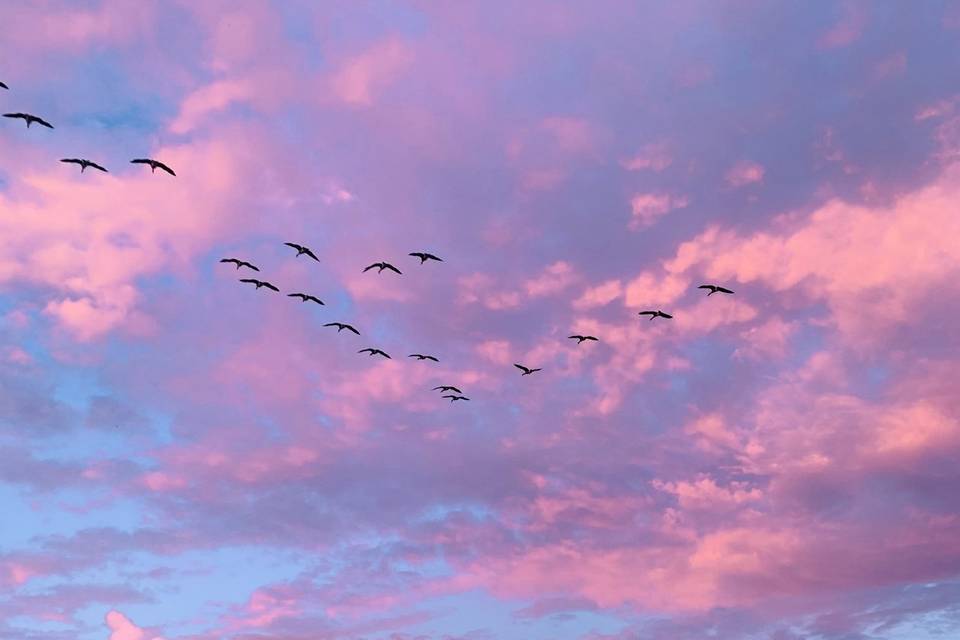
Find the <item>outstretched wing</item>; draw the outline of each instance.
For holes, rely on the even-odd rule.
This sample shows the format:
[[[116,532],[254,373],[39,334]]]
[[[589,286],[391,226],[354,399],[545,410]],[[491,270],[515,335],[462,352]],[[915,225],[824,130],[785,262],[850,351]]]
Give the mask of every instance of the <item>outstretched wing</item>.
[[[69,163],[73,164],[82,165],[83,161],[79,159],[73,158],[65,158],[60,160],[60,162],[65,163]]]
[[[305,300],[310,300],[320,305],[324,305],[325,306],[324,302],[315,296],[309,295],[307,295]]]
[[[377,349],[376,352],[388,359],[392,359],[390,355],[385,352],[379,349]]]
[[[309,256],[311,258],[318,262],[319,262],[319,260],[315,254],[309,249],[304,247],[304,254]]]
[[[276,292],[279,292],[279,289],[271,283],[264,281],[262,285]]]
[[[252,264],[248,262],[244,261],[238,261],[238,267],[243,266],[247,267],[255,271],[260,272],[259,268]]]
[[[363,272],[366,272],[374,268],[376,268],[380,267],[380,263],[375,263],[370,265],[363,269]]]
[[[427,359],[435,362],[439,362],[439,361],[436,357],[428,355],[424,357]]]
[[[96,169],[100,170],[104,172],[108,172],[108,170],[103,167],[102,166],[95,163],[91,162],[88,161],[87,165]]]
[[[665,313],[661,312],[659,315],[664,318],[668,319],[672,319],[673,317],[672,315]]]
[[[375,354],[375,350],[371,348],[366,348],[358,351],[357,353],[361,353],[368,352],[372,355],[374,352]]]
[[[398,274],[402,274],[402,272],[394,266],[388,263],[382,263],[384,264],[384,268],[391,270],[397,273]]]
[[[440,258],[432,254],[427,253],[423,255],[425,255],[427,259],[438,261],[444,261]]]
[[[155,166],[167,172],[171,175],[176,177],[176,173],[170,167],[159,161],[155,161]]]
[[[519,369],[525,372],[530,372],[530,369],[522,365],[518,364],[515,363],[514,366]]]
[[[598,341],[598,338],[597,338],[593,336],[584,336],[584,340],[593,341]]]
[[[233,258],[228,258],[230,259],[220,259],[219,262],[222,263],[235,263],[239,266],[241,263],[241,261],[237,259]]]
[[[134,159],[130,161],[131,163],[142,164],[146,164],[150,165],[151,164],[151,160],[150,159],[138,158],[139,159]]]
[[[332,323],[327,323],[322,326],[327,327],[338,327],[338,330],[344,326],[339,323],[335,322],[330,322]]]
[[[0,88],[6,89],[10,89],[9,88],[5,83],[1,82],[0,83]]]
[[[731,290],[723,287],[718,286],[716,290],[725,293],[734,294],[734,291]]]
[[[711,285],[701,285],[696,288],[703,289],[715,289],[715,287]]]
[[[41,118],[34,116],[33,121],[41,125],[51,129],[55,128],[49,123]]]
[[[7,113],[3,114],[4,117],[13,118],[23,119],[26,120],[26,114],[22,113]]]
[[[259,280],[246,278],[245,279],[241,279],[238,281],[245,283],[259,284]]]
[[[303,247],[297,244],[288,242],[284,242],[285,245],[295,249],[299,252]]]
[[[350,331],[351,331],[357,335],[360,335],[360,332],[352,326],[344,323],[343,328],[344,328]]]
[[[291,293],[286,295],[288,296],[286,297],[294,297],[299,298],[305,302],[306,298],[305,294],[299,293]]]

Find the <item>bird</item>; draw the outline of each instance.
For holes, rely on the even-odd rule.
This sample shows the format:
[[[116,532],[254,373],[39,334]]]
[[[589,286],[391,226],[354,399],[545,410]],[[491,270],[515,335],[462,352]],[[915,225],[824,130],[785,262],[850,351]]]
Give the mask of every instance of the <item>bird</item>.
[[[424,252],[414,252],[407,255],[421,259],[421,264],[424,264],[427,260],[443,261],[442,259],[432,254]]]
[[[167,165],[159,161],[147,158],[140,158],[131,160],[131,163],[146,164],[151,167],[151,173],[155,173],[155,169],[159,168],[175,177],[176,175],[174,171]]]
[[[27,128],[29,128],[31,124],[35,122],[43,126],[53,129],[55,128],[53,126],[41,118],[30,114],[17,112],[18,113],[9,113],[3,114],[5,117],[22,119],[26,121]]]
[[[671,319],[674,317],[659,310],[655,311],[648,311],[638,312],[638,315],[650,315],[650,321],[657,317],[662,317],[667,319]]]
[[[418,359],[418,361],[426,360],[430,360],[436,362],[440,362],[437,358],[433,356],[420,354],[411,354],[407,357],[414,357]]]
[[[441,397],[446,398],[450,398],[451,402],[451,403],[456,401],[459,400],[465,400],[467,401],[471,400],[467,397],[460,395],[461,396],[453,395],[444,395]]]
[[[320,305],[324,305],[324,303],[318,298],[312,295],[301,293],[289,293],[287,297],[296,297],[300,298],[302,302],[312,301]]]
[[[579,345],[585,341],[598,341],[598,338],[592,336],[576,335],[572,335],[567,337],[570,339],[576,339]]]
[[[357,335],[360,335],[360,332],[350,325],[345,323],[336,322],[332,322],[322,325],[326,327],[335,326],[338,328],[338,333],[344,329],[351,331]]]
[[[698,286],[699,289],[709,289],[708,297],[713,294],[719,292],[723,293],[734,294],[734,291],[728,289],[721,286],[713,285],[705,285],[707,284]]]
[[[276,292],[280,292],[278,288],[272,284],[268,282],[255,279],[239,279],[240,282],[248,283],[252,283],[256,285],[256,289],[263,287],[270,289]]]
[[[94,162],[85,159],[71,158],[66,158],[59,161],[63,163],[67,163],[78,164],[81,168],[81,173],[83,173],[87,167],[91,167],[99,170],[104,172],[108,172],[108,170]]]
[[[392,359],[388,354],[383,351],[379,349],[371,348],[366,348],[357,352],[360,353],[368,352],[370,356],[376,355],[380,355],[388,359]]]
[[[401,271],[391,264],[384,262],[379,262],[370,265],[362,270],[364,272],[368,271],[374,268],[378,268],[378,273],[382,273],[383,270],[386,269],[392,270],[398,274],[402,274]]]
[[[529,368],[519,364],[514,364],[514,366],[523,371],[522,376],[529,375],[535,372],[543,370],[540,368]]]
[[[460,394],[464,393],[461,390],[454,386],[446,385],[442,385],[437,387],[433,388],[433,390],[439,390],[443,393],[450,391]]]
[[[1,81],[0,82],[0,88],[6,89],[10,89],[9,88],[6,84]]]
[[[255,271],[260,271],[257,267],[250,263],[245,261],[234,258],[225,258],[218,261],[221,263],[235,263],[237,271],[242,267],[247,267]]]
[[[308,248],[304,246],[295,243],[285,242],[284,244],[297,250],[296,258],[303,254],[307,255],[314,260],[319,262],[319,260],[315,254]]]

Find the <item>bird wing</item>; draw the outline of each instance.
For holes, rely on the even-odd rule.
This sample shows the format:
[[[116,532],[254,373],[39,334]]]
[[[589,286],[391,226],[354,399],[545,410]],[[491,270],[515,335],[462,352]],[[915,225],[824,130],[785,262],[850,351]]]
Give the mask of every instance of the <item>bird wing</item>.
[[[139,159],[134,159],[129,162],[133,163],[146,164],[150,164],[151,161],[148,159],[137,158]]]
[[[444,386],[437,386],[439,387],[435,387],[431,390],[438,390],[445,391],[449,389],[448,387]]]
[[[421,357],[424,357],[419,354],[411,354],[407,356],[410,357],[423,358]]]
[[[350,331],[354,332],[356,335],[360,335],[360,332],[353,327],[353,326],[344,324],[344,328],[345,328]]]
[[[176,173],[168,166],[161,162],[156,162],[156,166],[167,172],[171,175],[175,177],[176,177]]]
[[[568,339],[575,339],[579,340],[583,338],[583,336],[577,335],[568,336]]]
[[[102,166],[92,162],[88,162],[88,166],[90,166],[96,169],[100,170],[104,172],[108,172],[108,170],[103,167]]]
[[[293,243],[288,242],[284,242],[284,244],[299,251],[303,248],[300,245]]]
[[[374,349],[370,348],[366,348],[358,351],[358,353],[361,353],[368,352],[372,355],[375,351]]]
[[[65,163],[69,163],[81,165],[83,164],[82,160],[74,158],[65,158],[60,160],[60,162]]]
[[[33,120],[37,123],[48,128],[54,129],[54,128],[51,124],[40,118],[33,116]]]
[[[457,397],[453,395],[443,395],[442,398],[451,398],[451,402],[452,401]]]
[[[4,117],[13,118],[26,119],[26,114],[20,113],[7,113],[2,115],[4,115]]]
[[[239,280],[240,282],[258,284],[259,281],[255,279],[241,279]]]
[[[436,357],[427,355],[425,358],[431,360],[435,362],[439,362],[439,361]]]
[[[385,352],[381,350],[377,349],[376,351],[381,355],[387,358],[388,359],[392,359],[390,355]]]
[[[639,315],[649,315],[654,316],[658,315],[656,311],[644,311],[642,312],[638,312]]]
[[[660,315],[665,318],[672,319],[673,317],[672,315],[661,312]]]
[[[522,365],[518,364],[514,364],[514,366],[521,370],[525,372],[529,372],[530,370]]]
[[[598,338],[597,338],[593,336],[585,336],[584,339],[587,340],[598,341]]]
[[[306,299],[305,298],[304,294],[298,293],[291,293],[286,295],[288,296],[286,297],[298,297],[302,299]]]
[[[426,256],[429,260],[430,259],[437,261],[443,261],[442,259],[432,254],[427,253]]]
[[[279,289],[275,286],[268,282],[264,281],[262,284],[268,288],[273,290],[279,293]]]
[[[306,297],[320,305],[324,305],[325,306],[324,302],[315,296],[309,295]]]
[[[304,253],[316,261],[319,262],[319,260],[315,254],[309,249],[308,248],[304,248]]]
[[[245,266],[255,271],[260,272],[259,268],[252,264],[248,262],[244,261],[240,261],[238,262],[239,266]]]
[[[427,255],[427,254],[419,252],[408,253],[409,256],[420,258],[422,260],[426,259]]]
[[[322,326],[328,327],[332,327],[335,326],[339,328],[341,326],[340,324],[335,322],[330,322],[332,323],[327,323]]]
[[[5,83],[1,82],[0,83],[0,87],[1,87],[4,89],[9,89],[9,88]]]
[[[363,272],[367,272],[371,269],[376,268],[380,266],[380,263],[374,263],[363,269]]]
[[[701,285],[696,288],[703,289],[712,289],[715,288],[711,285]]]
[[[530,370],[531,374],[533,372],[541,371],[543,369],[541,368],[535,368]]]
[[[398,274],[402,274],[402,272],[394,266],[388,263],[384,263],[384,268],[389,269],[397,273]]]
[[[721,292],[732,294],[735,292],[731,290],[723,287],[717,287],[717,290]]]
[[[228,259],[220,259],[219,262],[222,263],[235,263],[239,265],[242,262],[239,260],[234,258],[230,258]]]

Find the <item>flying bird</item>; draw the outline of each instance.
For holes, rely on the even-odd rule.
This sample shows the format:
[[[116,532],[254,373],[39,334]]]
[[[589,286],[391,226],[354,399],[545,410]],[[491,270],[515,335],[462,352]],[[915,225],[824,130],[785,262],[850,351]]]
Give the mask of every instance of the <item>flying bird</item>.
[[[324,305],[324,303],[318,298],[312,295],[301,293],[289,293],[287,297],[296,297],[300,298],[302,302],[312,301],[320,305]]]
[[[672,319],[674,317],[659,310],[655,311],[648,311],[638,312],[638,315],[650,315],[651,322],[655,317],[660,317],[668,319]]]
[[[535,372],[543,370],[540,368],[529,368],[519,364],[514,364],[514,366],[523,371],[522,376],[529,375]]]
[[[338,333],[345,329],[351,331],[357,335],[360,335],[360,332],[350,325],[345,323],[333,322],[322,325],[326,327],[336,326],[338,329]]]
[[[426,360],[430,360],[436,362],[440,362],[437,358],[433,356],[421,354],[411,354],[407,357],[415,358],[414,357],[418,359],[418,361]]]
[[[443,393],[450,391],[452,391],[458,394],[462,394],[463,392],[455,386],[444,385],[433,388],[433,390],[439,390]]]
[[[147,158],[132,159],[130,163],[146,164],[151,167],[151,173],[155,173],[155,169],[159,168],[173,176],[176,176],[175,172],[168,166],[162,162]]]
[[[104,172],[108,172],[108,170],[98,164],[91,161],[85,159],[71,158],[67,158],[59,160],[63,163],[70,163],[80,165],[82,174],[86,168],[91,167],[99,170]]]
[[[10,89],[9,88],[5,83],[1,82],[0,83],[0,88],[6,89]]]
[[[34,122],[46,127],[53,129],[53,126],[41,118],[30,114],[17,112],[18,113],[9,113],[3,114],[5,117],[22,119],[26,121],[27,129]]]
[[[235,263],[237,271],[242,267],[247,267],[255,271],[260,271],[257,267],[250,263],[245,261],[234,258],[226,258],[219,261],[221,263]]]
[[[709,289],[710,291],[708,297],[713,294],[718,292],[730,294],[734,294],[734,291],[728,289],[721,286],[713,285],[701,285],[697,288],[702,289]]]
[[[471,400],[467,397],[460,395],[461,396],[455,395],[444,395],[441,397],[446,398],[450,398],[451,402],[451,403],[460,400],[470,401]]]
[[[315,260],[319,262],[319,260],[313,252],[308,248],[304,246],[295,243],[285,242],[284,244],[288,246],[297,250],[296,258],[302,255],[306,255]]]
[[[433,260],[442,262],[442,259],[432,254],[424,252],[414,252],[408,254],[409,256],[416,257],[420,259],[422,264],[429,260]]]
[[[252,283],[256,285],[257,290],[262,287],[265,287],[274,291],[279,292],[278,288],[272,284],[266,281],[262,281],[255,279],[239,279],[240,282],[248,283]]]
[[[585,341],[598,341],[598,338],[592,336],[576,335],[572,335],[567,337],[570,339],[576,339],[578,342],[578,344],[582,344]]]
[[[365,348],[357,352],[360,353],[368,352],[370,356],[376,355],[380,355],[388,359],[392,359],[388,354],[383,351],[379,349],[369,348]]]
[[[379,262],[370,265],[362,270],[364,272],[368,271],[374,268],[378,268],[378,273],[382,273],[383,270],[386,269],[392,270],[398,274],[402,274],[401,271],[391,264],[384,262]]]

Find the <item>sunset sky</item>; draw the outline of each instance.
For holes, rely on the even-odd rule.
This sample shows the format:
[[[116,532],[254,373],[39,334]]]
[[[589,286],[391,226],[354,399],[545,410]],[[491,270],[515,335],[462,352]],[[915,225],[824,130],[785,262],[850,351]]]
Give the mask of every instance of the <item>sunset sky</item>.
[[[960,3],[736,0],[474,0],[468,1],[40,0],[0,4],[0,111],[38,114],[55,129],[0,117],[0,640],[946,640],[960,630]],[[449,403],[433,386],[457,385],[471,401]],[[128,162],[143,157],[164,161],[178,176]],[[60,158],[89,158],[110,173],[59,163]],[[251,275],[275,283],[281,294],[237,281]],[[260,274],[218,262],[227,256],[249,260]],[[301,290],[323,299],[324,307],[285,296]],[[308,245],[320,260],[299,256],[284,241]],[[384,259],[404,274],[361,270]],[[362,336],[322,326],[334,321],[354,324]],[[674,315],[649,321],[637,313],[650,308]],[[566,337],[579,332],[600,338],[580,345]],[[704,282],[736,292],[706,296]],[[415,250],[444,258],[420,266]],[[439,364],[405,357],[417,352],[436,355]],[[543,370],[522,378],[514,362]],[[381,347],[392,360],[356,352]]]

